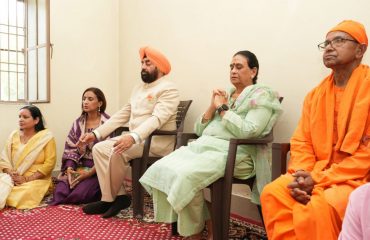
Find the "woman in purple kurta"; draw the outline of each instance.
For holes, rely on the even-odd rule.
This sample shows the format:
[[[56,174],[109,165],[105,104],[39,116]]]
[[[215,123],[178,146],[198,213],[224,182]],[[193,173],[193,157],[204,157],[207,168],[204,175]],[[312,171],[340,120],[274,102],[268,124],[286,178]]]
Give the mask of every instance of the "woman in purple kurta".
[[[106,104],[105,96],[99,88],[87,88],[82,95],[82,113],[80,117],[75,120],[66,140],[65,147],[62,158],[62,163],[61,172],[58,178],[58,182],[54,190],[53,199],[49,204],[51,205],[66,204],[74,204],[87,203],[97,201],[101,198],[101,193],[92,155],[92,148],[96,142],[91,143],[82,147],[77,147],[77,143],[81,136],[92,131],[110,118],[105,112]]]

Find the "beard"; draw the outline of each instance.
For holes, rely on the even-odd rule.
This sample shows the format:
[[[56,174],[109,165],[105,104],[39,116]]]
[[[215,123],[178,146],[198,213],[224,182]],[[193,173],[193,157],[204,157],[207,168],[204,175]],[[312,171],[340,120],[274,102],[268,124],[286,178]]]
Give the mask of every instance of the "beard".
[[[141,77],[143,82],[147,83],[151,83],[158,79],[158,70],[155,68],[153,72],[151,72],[151,73],[145,70],[142,70],[141,73]]]

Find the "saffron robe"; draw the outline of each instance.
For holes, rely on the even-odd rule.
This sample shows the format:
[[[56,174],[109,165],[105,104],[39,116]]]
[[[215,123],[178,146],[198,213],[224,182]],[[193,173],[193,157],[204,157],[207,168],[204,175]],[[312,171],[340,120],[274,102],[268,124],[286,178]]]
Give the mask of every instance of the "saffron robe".
[[[357,187],[365,183],[369,174],[370,164],[370,150],[369,146],[370,134],[370,117],[369,113],[370,97],[369,91],[370,87],[370,71],[368,66],[360,64],[353,72],[342,94],[336,94],[336,89],[333,77],[333,73],[323,80],[320,85],[311,91],[307,96],[304,103],[302,116],[298,126],[291,140],[291,157],[287,173],[265,187],[261,197],[262,208],[266,228],[269,239],[337,239],[339,234],[349,194]],[[290,191],[286,186],[294,180],[291,174],[300,169],[309,171],[315,183],[311,199],[308,204],[304,205],[294,200],[290,195]]]

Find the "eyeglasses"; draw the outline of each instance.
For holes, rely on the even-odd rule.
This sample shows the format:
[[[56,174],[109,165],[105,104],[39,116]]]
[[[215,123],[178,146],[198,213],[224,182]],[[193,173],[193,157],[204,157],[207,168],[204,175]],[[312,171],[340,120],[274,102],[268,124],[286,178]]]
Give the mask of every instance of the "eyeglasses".
[[[327,40],[319,44],[318,45],[318,49],[322,51],[325,50],[328,45],[331,45],[331,47],[336,48],[341,46],[347,41],[351,41],[357,43],[359,43],[355,40],[349,39],[338,37],[340,38],[334,38],[333,40],[329,41]]]

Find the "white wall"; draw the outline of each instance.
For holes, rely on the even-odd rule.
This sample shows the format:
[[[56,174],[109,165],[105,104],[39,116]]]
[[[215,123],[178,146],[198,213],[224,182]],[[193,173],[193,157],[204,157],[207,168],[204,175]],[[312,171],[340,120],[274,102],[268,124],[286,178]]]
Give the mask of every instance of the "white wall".
[[[318,51],[317,44],[324,41],[327,31],[344,19],[353,19],[362,22],[370,35],[370,1],[366,0],[349,1],[345,0],[262,0],[258,1],[246,0],[164,0],[160,1],[144,0],[121,0],[119,6],[120,80],[120,102],[126,102],[132,87],[139,79],[140,66],[138,56],[138,50],[141,46],[150,45],[160,50],[167,55],[172,64],[172,71],[169,76],[178,84],[182,99],[194,99],[187,118],[186,130],[191,132],[195,118],[202,114],[209,103],[211,89],[218,87],[229,87],[229,65],[232,55],[237,51],[246,49],[256,53],[260,63],[259,82],[269,85],[278,91],[284,97],[283,106],[285,112],[275,128],[275,141],[289,141],[299,119],[304,96],[326,76],[331,72],[322,65],[322,53]],[[234,196],[232,210],[245,218],[259,219],[255,206]],[[245,198],[249,193],[244,187],[234,186]],[[369,64],[369,52],[363,62]]]
[[[275,141],[288,141],[299,119],[303,99],[307,92],[320,82],[330,71],[323,66],[321,58],[322,53],[318,51],[317,44],[323,41],[328,30],[344,19],[354,19],[364,23],[370,35],[370,2],[365,0],[352,1],[342,0],[329,0],[325,1],[315,0],[262,0],[258,1],[246,0],[189,0],[185,1],[173,0],[154,1],[146,0],[121,0],[120,5],[120,80],[122,92],[120,99],[121,103],[126,100],[132,85],[139,77],[138,48],[144,45],[150,45],[164,52],[171,61],[173,69],[169,76],[179,85],[182,99],[194,99],[187,120],[186,130],[191,131],[195,118],[201,114],[209,104],[211,90],[216,87],[229,87],[229,65],[232,55],[239,50],[247,49],[255,53],[260,61],[259,82],[270,85],[284,97],[283,106],[285,111],[275,130]],[[369,54],[365,57],[364,62],[369,63]]]
[[[51,62],[51,102],[47,104],[38,104],[44,115],[48,127],[54,134],[56,138],[58,154],[58,166],[64,146],[64,142],[72,123],[79,115],[81,111],[81,94],[87,88],[93,86],[101,88],[106,95],[108,104],[107,113],[114,113],[118,108],[118,51],[118,0],[109,1],[69,0],[51,0],[51,41],[54,45],[54,53]],[[21,105],[10,104],[0,104],[0,111],[2,115],[0,126],[0,147],[4,146],[6,139],[12,130],[18,128],[18,111]]]
[[[38,105],[45,115],[48,126],[55,134],[57,142],[59,160],[62,153],[65,138],[73,120],[80,114],[80,100],[82,92],[85,88],[92,86],[100,87],[106,95],[108,102],[107,113],[113,113],[127,101],[133,85],[140,81],[140,63],[137,50],[143,45],[152,45],[166,54],[170,60],[173,68],[170,77],[178,84],[182,99],[194,99],[188,116],[186,128],[190,132],[195,118],[201,114],[209,103],[211,89],[218,87],[229,87],[229,63],[235,51],[247,49],[255,53],[260,61],[260,71],[259,82],[270,85],[285,97],[283,104],[285,112],[275,130],[276,141],[288,141],[298,121],[303,98],[307,92],[320,82],[330,71],[323,66],[320,53],[315,45],[323,41],[328,30],[343,19],[355,19],[363,23],[370,34],[370,2],[366,0],[349,1],[345,0],[329,0],[325,1],[313,0],[262,0],[258,1],[244,0],[163,0],[159,1],[143,0],[117,0],[93,1],[51,0],[51,39],[54,44],[54,54],[51,63],[51,103]],[[0,146],[4,146],[5,141],[10,132],[17,127],[17,116],[20,105],[12,104],[0,104],[1,119],[0,126]],[[364,62],[369,63],[369,52],[365,57]]]

